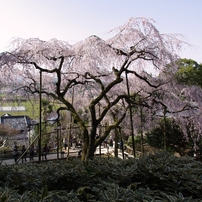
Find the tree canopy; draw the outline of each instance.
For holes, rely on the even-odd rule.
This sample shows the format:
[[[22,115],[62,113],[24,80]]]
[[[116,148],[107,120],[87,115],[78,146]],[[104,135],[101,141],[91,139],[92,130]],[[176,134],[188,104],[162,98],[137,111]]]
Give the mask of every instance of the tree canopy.
[[[122,125],[127,118],[128,111],[136,97],[140,95],[146,97],[152,97],[158,89],[168,82],[164,77],[158,78],[151,75],[154,70],[163,72],[169,66],[169,70],[176,69],[176,60],[178,60],[178,52],[185,43],[176,35],[161,34],[156,28],[154,20],[143,18],[131,18],[122,26],[113,29],[113,37],[105,40],[93,35],[84,40],[72,45],[66,42],[55,39],[48,41],[43,41],[39,39],[18,39],[13,42],[10,52],[5,52],[0,55],[1,73],[1,80],[7,82],[14,82],[17,93],[30,94],[40,94],[53,98],[63,105],[57,111],[66,110],[70,112],[74,120],[78,125],[81,131],[83,143],[82,159],[86,160],[93,157],[96,147],[104,141],[108,137],[112,130]],[[88,109],[89,123],[86,125],[86,119],[79,113],[81,108]],[[107,123],[102,135],[95,139],[98,128],[105,123]],[[116,118],[112,119],[112,111]],[[126,89],[129,85],[129,90]],[[152,103],[152,98],[149,102]]]
[[[191,59],[187,59],[185,58],[183,59],[179,59],[181,60],[177,61],[178,69],[176,76],[179,82],[184,83],[188,85],[197,85],[201,87],[202,87],[202,64],[199,64],[195,61]]]

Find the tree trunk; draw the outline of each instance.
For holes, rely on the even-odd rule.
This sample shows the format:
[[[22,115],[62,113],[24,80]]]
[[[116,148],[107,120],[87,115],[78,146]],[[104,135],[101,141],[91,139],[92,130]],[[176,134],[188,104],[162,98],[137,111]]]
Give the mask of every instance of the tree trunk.
[[[144,144],[143,140],[144,142],[143,135],[143,111],[141,106],[140,109],[141,122],[140,125],[141,123],[140,127],[140,131],[141,139],[140,138],[141,142],[141,152],[143,157],[144,155]]]
[[[119,134],[121,139],[121,143],[122,151],[121,149],[122,153],[122,158],[124,159],[125,158],[124,151],[124,144],[121,131],[121,127],[119,127]]]
[[[130,100],[129,102],[129,106],[130,118],[131,132],[132,141],[133,153],[134,158],[136,158],[136,150],[134,136],[133,120],[132,115],[132,108]],[[128,98],[130,98],[130,92],[129,88],[128,77],[127,72],[125,72],[126,78],[127,90]]]
[[[115,131],[115,139],[114,152],[115,157],[118,158],[118,130],[116,126]]]
[[[96,131],[97,127],[92,127],[91,133],[89,134],[88,130],[85,128],[83,131],[83,143],[82,154],[82,158],[80,158],[84,161],[86,161],[90,159],[93,159],[96,148],[95,140],[96,136]]]
[[[87,146],[85,142],[83,145],[82,154],[81,160],[84,161],[86,161],[90,159],[93,159],[95,152],[95,148],[96,150],[95,146]]]
[[[166,140],[167,142],[167,138],[166,135],[167,137],[166,128],[166,109],[164,109],[164,117],[163,118],[164,122],[164,126],[162,127],[164,127],[163,132],[164,130],[163,135],[163,139],[164,151],[168,150],[167,149],[167,145]]]

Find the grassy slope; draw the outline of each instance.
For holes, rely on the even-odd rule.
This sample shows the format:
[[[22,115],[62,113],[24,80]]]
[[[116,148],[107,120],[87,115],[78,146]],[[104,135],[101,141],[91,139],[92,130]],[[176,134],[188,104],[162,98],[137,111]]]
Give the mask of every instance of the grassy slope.
[[[24,106],[26,110],[27,111],[0,111],[0,116],[1,116],[7,113],[13,115],[11,116],[20,115],[24,115],[28,116],[33,119],[38,119],[39,115],[39,102],[37,101],[30,102],[28,101],[22,101],[20,104],[20,106]],[[4,104],[0,106],[3,107],[7,107],[5,106],[14,107],[19,105],[15,102],[7,102],[5,103]],[[59,105],[54,103],[53,105],[53,107],[54,105],[53,110],[56,110]]]
[[[10,114],[14,116],[15,115],[25,115],[29,116],[34,119],[34,118],[38,117],[39,113],[39,104],[35,102],[33,103],[31,103],[27,101],[28,102],[22,102],[21,101],[20,106],[24,106],[26,110],[27,111],[0,111],[0,116],[1,116],[6,113]],[[18,106],[17,103],[13,102],[7,102],[0,106],[4,107],[8,107],[6,106],[13,107]]]

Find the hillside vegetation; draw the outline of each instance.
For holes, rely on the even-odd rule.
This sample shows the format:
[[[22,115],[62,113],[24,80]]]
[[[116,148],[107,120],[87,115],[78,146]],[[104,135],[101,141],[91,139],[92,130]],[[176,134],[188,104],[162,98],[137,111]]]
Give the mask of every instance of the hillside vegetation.
[[[0,116],[1,116],[6,113],[11,114],[13,116],[17,115],[17,116],[21,115],[25,115],[31,117],[31,118],[35,118],[39,116],[39,104],[35,102],[34,104],[28,101],[24,101],[20,103],[20,106],[24,106],[26,110],[24,111],[0,111]],[[7,102],[3,104],[2,107],[8,107],[6,106],[12,107],[19,106],[16,103],[12,102]]]
[[[23,115],[28,116],[34,120],[39,118],[39,100],[28,100],[26,101],[22,101],[19,103],[16,101],[7,101],[2,104],[1,103],[1,107],[14,107],[21,106],[25,107],[25,111],[4,111],[0,110],[0,116],[1,116],[7,113],[12,115],[13,116],[18,116]],[[53,106],[53,110],[56,110],[60,105],[56,103],[52,102],[49,103]]]

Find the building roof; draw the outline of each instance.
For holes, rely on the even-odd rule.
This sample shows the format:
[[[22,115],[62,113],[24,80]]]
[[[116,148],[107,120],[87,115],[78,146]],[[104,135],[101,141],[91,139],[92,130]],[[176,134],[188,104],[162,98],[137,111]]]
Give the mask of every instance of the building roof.
[[[8,114],[6,114],[0,117],[0,124],[7,125],[11,127],[12,128],[23,131],[26,130],[27,130],[27,128],[31,125],[32,121],[30,117],[21,115],[22,116],[12,116]]]

